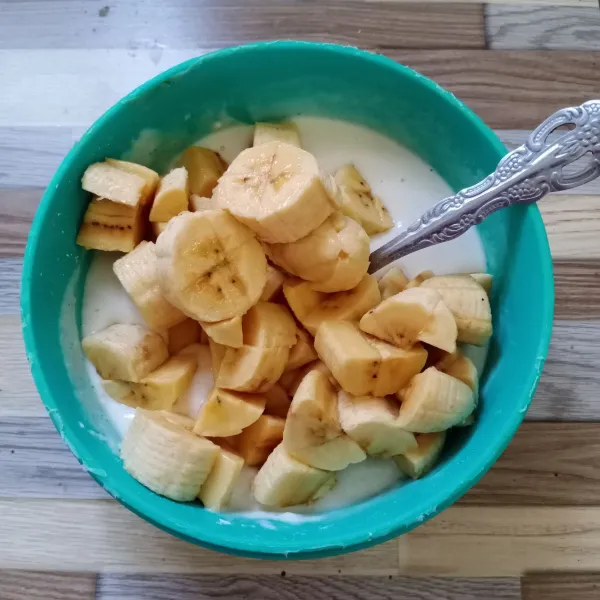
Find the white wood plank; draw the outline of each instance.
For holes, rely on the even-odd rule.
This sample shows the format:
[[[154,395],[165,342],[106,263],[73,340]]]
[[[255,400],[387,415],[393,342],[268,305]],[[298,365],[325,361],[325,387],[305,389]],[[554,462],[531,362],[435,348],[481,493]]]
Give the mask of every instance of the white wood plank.
[[[20,281],[22,266],[22,259],[18,258],[0,258],[0,315],[16,315],[20,314],[19,300],[20,292]]]

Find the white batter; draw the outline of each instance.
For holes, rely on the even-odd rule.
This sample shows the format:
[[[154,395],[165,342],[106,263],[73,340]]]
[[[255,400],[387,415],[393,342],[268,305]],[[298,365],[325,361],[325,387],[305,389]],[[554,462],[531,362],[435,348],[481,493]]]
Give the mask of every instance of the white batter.
[[[348,162],[353,162],[391,213],[396,226],[393,230],[376,238],[372,244],[374,248],[389,240],[439,200],[451,194],[452,190],[427,164],[392,140],[370,130],[344,122],[307,117],[294,120],[299,128],[303,148],[315,155],[322,169],[331,173]],[[83,337],[116,323],[143,323],[141,316],[112,271],[112,264],[119,254],[97,252],[89,271],[86,284],[82,319]],[[400,480],[401,475],[392,460],[370,459],[352,466],[338,474],[338,483],[332,492],[311,506],[286,510],[287,520],[294,513],[319,512],[351,504],[375,495],[391,487]],[[400,260],[398,264],[410,278],[422,270],[432,269],[436,274],[485,271],[485,258],[480,240],[474,229],[457,239],[439,246],[426,249]],[[251,144],[252,126],[237,126],[216,132],[199,141],[199,145],[219,151],[227,162],[231,162],[239,152]],[[194,416],[213,382],[210,366],[210,354],[207,347],[188,393],[177,402],[176,409]],[[95,369],[88,363],[89,375],[105,414],[120,435],[124,434],[133,416],[134,409],[117,403],[105,394]],[[254,502],[249,489],[255,469],[246,468],[231,501],[230,511],[248,511],[248,516],[265,519],[271,515]],[[469,354],[481,371],[485,357],[485,351],[469,348]]]

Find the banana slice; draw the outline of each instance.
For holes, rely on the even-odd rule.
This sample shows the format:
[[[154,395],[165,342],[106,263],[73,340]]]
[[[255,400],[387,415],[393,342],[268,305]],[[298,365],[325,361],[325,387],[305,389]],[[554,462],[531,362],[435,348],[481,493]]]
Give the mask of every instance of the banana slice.
[[[398,397],[402,403],[399,411],[398,422],[399,426],[409,431],[423,433],[430,433],[443,431],[463,422],[473,411],[475,407],[475,396],[472,390],[463,382],[430,366],[429,368],[413,377],[408,386],[398,392]]]
[[[171,418],[166,417],[162,411],[149,411],[138,408],[130,427],[123,440],[121,451],[121,456],[125,470],[142,484],[156,493],[177,501],[191,501],[195,499],[212,468],[217,456],[219,449],[215,444],[194,434]]]
[[[326,321],[319,327],[315,340],[315,348],[321,359],[331,371],[335,379],[347,393],[357,396],[369,395],[378,396],[385,396],[396,392],[406,385],[413,376],[420,372],[426,361],[427,351],[419,343],[405,350],[364,334],[354,323],[333,321]]]
[[[278,383],[276,383],[268,390],[263,393],[266,399],[265,413],[285,419],[289,410],[291,399],[287,391]]]
[[[208,341],[211,357],[212,371],[215,379],[217,378],[227,347],[223,345],[214,342],[210,337]]]
[[[488,296],[484,288],[469,275],[451,275],[449,276],[435,276],[423,282],[421,287],[434,289],[440,293],[445,303],[454,315],[458,330],[458,341],[479,346],[486,344],[492,334],[491,310]]]
[[[292,145],[300,148],[301,146],[298,128],[294,123],[280,123],[276,124],[270,123],[256,123],[254,130],[253,142],[253,146],[257,146],[271,142],[280,142]]]
[[[316,370],[320,371],[327,376],[334,387],[339,387],[338,383],[325,363],[320,360],[316,360],[301,367],[284,373],[280,379],[279,383],[287,393],[293,396],[296,392],[301,382],[309,371]]]
[[[150,210],[149,219],[152,222],[167,222],[180,213],[188,210],[189,204],[188,174],[185,168],[181,167],[172,170],[165,176],[161,180]]]
[[[107,158],[105,162],[109,165],[127,173],[133,174],[139,176],[145,181],[145,185],[142,191],[142,203],[146,203],[154,194],[158,186],[160,177],[157,172],[143,165],[137,163],[109,158]]]
[[[224,172],[227,166],[219,154],[209,149],[195,146],[191,146],[184,151],[181,158],[182,165],[187,170],[189,181],[189,193],[202,197],[210,197],[219,179]]]
[[[435,276],[434,272],[427,270],[420,273],[409,281],[408,281],[404,289],[411,289],[419,286],[425,281]]]
[[[441,299],[433,313],[433,319],[425,329],[418,335],[418,340],[436,348],[452,353],[456,351],[456,342],[458,333],[456,321],[451,311]]]
[[[284,448],[295,459],[314,467],[331,471],[342,470],[351,464],[363,461],[367,457],[359,445],[347,436],[341,428],[337,411],[337,392],[324,373],[315,370],[309,372],[300,383],[292,401],[285,424],[283,439]]]
[[[277,297],[283,286],[286,276],[280,271],[268,263],[267,266],[267,281],[262,294],[259,300],[266,302],[272,301]]]
[[[404,290],[409,281],[403,271],[397,267],[391,267],[379,280],[379,287],[381,294],[382,300],[385,300]]]
[[[82,341],[83,350],[89,361],[93,364],[101,378],[107,380],[120,380],[132,382],[138,382],[167,361],[169,357],[167,346],[160,334],[151,331],[140,325],[116,324],[101,331],[85,337]]]
[[[367,396],[354,397],[342,391],[338,396],[338,410],[340,423],[342,428],[350,438],[354,440],[368,455],[382,457],[389,457],[404,453],[408,450],[417,448],[417,444],[414,434],[399,427],[397,420],[399,409],[398,404],[386,398]]]
[[[236,438],[236,446],[244,460],[245,464],[249,466],[261,466],[267,459],[271,452],[282,442],[285,423],[285,419],[280,417],[263,414],[257,421],[242,431]]]
[[[152,222],[151,225],[152,232],[155,242],[158,237],[166,228],[168,224],[167,222]]]
[[[274,347],[282,347],[291,348],[296,344],[297,340],[296,332],[297,328],[294,320],[287,308],[278,304],[266,302],[261,302],[254,306],[244,315],[242,323],[244,344],[250,346],[258,346],[267,348]]]
[[[473,362],[466,356],[460,352],[450,355],[445,359],[439,362],[436,366],[437,369],[449,375],[458,379],[470,387],[474,393],[477,401],[479,385],[479,378],[477,370]]]
[[[215,342],[222,345],[237,348],[243,345],[242,317],[238,316],[226,320],[213,323],[201,322],[200,324],[208,336]]]
[[[334,320],[358,321],[370,309],[379,304],[381,298],[376,278],[370,275],[365,275],[358,285],[351,290],[330,294],[314,291],[310,283],[295,279],[288,280],[283,287],[285,297],[295,316],[311,334],[315,335],[320,324],[325,321]]]
[[[177,354],[187,347],[200,341],[201,329],[200,324],[192,319],[186,318],[185,320],[171,327],[168,331],[168,349],[170,354],[173,355]]]
[[[216,378],[216,385],[222,388],[245,392],[265,392],[277,382],[281,376],[289,357],[289,348],[285,347],[244,346],[240,348],[226,348]]]
[[[288,362],[285,368],[285,372],[297,369],[318,359],[318,356],[315,350],[312,337],[303,329],[299,327],[297,329],[297,340],[295,345],[291,348]]]
[[[156,244],[157,269],[162,288],[168,300],[188,316],[200,321],[215,322],[242,315],[257,302],[261,295],[266,282],[266,258],[260,245],[249,230],[223,211],[205,211],[207,212],[182,213],[170,221],[168,227],[159,237]]]
[[[216,386],[205,401],[198,416],[194,429],[196,434],[208,437],[224,437],[238,435],[243,429],[256,421],[264,412],[266,400],[263,395],[246,394],[220,389]]]
[[[178,399],[186,392],[190,385],[197,367],[197,358],[193,353],[172,357],[157,369],[145,377],[138,383],[133,383],[122,381],[104,381],[103,386],[106,392],[114,399],[124,404],[135,407],[140,406],[149,410],[171,410]]]
[[[226,209],[255,232],[262,241],[273,243],[284,243],[293,242],[307,235],[321,224],[333,212],[333,205],[320,176],[319,166],[314,156],[299,148],[278,142],[270,142],[242,151],[235,159],[220,180],[214,191],[214,197],[220,207]]]
[[[215,200],[211,196],[211,198],[199,196],[195,194],[191,194],[189,200],[190,210],[193,211],[200,212],[210,210],[219,210],[219,207]]]
[[[414,479],[419,478],[431,470],[437,461],[442,450],[446,437],[446,432],[438,432],[434,433],[416,434],[417,447],[408,450],[402,455],[396,456],[395,460],[399,468],[410,477]]]
[[[491,293],[492,286],[493,280],[492,275],[485,273],[471,273],[470,275],[477,283],[483,287],[489,297]]]
[[[154,330],[161,331],[172,327],[186,320],[186,315],[166,300],[159,283],[156,266],[157,261],[154,243],[143,241],[132,251],[114,262],[113,271],[139,310],[147,325]]]
[[[287,453],[282,444],[275,448],[257,474],[253,483],[253,495],[258,502],[268,507],[285,507],[307,503],[316,499],[334,487],[336,480],[335,473],[314,468],[296,460]]]
[[[218,511],[226,507],[232,494],[234,488],[244,465],[244,461],[242,457],[231,451],[224,448],[220,448],[211,471],[201,488],[198,496],[206,508],[214,511]]]
[[[338,191],[336,199],[342,212],[359,223],[369,235],[385,232],[393,227],[393,221],[389,213],[379,198],[373,195],[371,188],[354,165],[348,164],[339,169],[335,174],[335,181]]]
[[[86,211],[75,243],[85,248],[106,251],[117,251],[128,252],[132,250],[139,244],[143,237],[144,230],[142,218],[142,212],[139,208],[111,201],[104,198],[95,197],[90,203]]]
[[[288,272],[305,280],[313,282],[313,289],[325,292],[345,291],[354,288],[366,274],[369,266],[370,240],[363,228],[355,221],[339,213],[335,213],[329,217],[316,229],[296,242],[284,244],[270,244],[266,250],[271,260]]]

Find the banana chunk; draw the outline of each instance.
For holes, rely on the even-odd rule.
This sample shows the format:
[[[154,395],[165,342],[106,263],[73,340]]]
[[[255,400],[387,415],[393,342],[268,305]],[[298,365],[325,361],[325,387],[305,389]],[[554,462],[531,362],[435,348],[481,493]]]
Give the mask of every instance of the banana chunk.
[[[285,372],[297,369],[318,359],[318,356],[315,350],[312,337],[303,329],[299,327],[297,329],[297,340],[294,346],[291,348],[289,358],[285,368]]]
[[[276,383],[268,390],[263,393],[266,399],[265,413],[269,415],[276,416],[285,419],[289,410],[291,399],[287,391],[278,383]]]
[[[267,459],[271,452],[282,442],[285,423],[285,419],[280,417],[263,414],[257,421],[242,431],[236,438],[236,447],[243,458],[246,465],[251,466],[261,466]]]
[[[381,294],[382,300],[385,300],[395,295],[404,290],[409,281],[403,271],[397,267],[391,267],[379,280],[379,287]]]
[[[161,331],[172,327],[186,320],[186,315],[167,301],[161,289],[156,268],[157,262],[155,246],[152,242],[143,241],[132,251],[113,263],[113,271],[139,310],[147,325],[154,330]]]
[[[429,472],[436,463],[443,448],[446,437],[446,432],[438,432],[434,433],[416,434],[417,447],[408,450],[402,455],[396,456],[395,460],[399,468],[410,477],[414,479],[419,478]]]
[[[266,258],[260,245],[251,232],[225,212],[220,211],[184,212],[171,220],[167,228],[159,237],[156,244],[157,270],[162,289],[168,300],[188,316],[200,321],[215,322],[242,315],[257,302],[261,295],[266,282]]]
[[[271,388],[279,379],[283,372],[289,356],[289,347],[244,346],[239,348],[226,347],[216,378],[216,385],[222,388],[245,392],[264,392]]]
[[[267,280],[261,296],[259,300],[266,302],[272,301],[277,297],[283,286],[286,276],[279,270],[268,263],[267,266]]]
[[[270,142],[280,142],[292,145],[301,148],[299,132],[297,126],[292,123],[256,123],[254,130],[253,142],[253,146],[258,146]]]
[[[191,194],[189,200],[190,210],[200,212],[210,210],[218,210],[219,207],[212,197],[211,198],[199,196],[195,194]]]
[[[411,289],[419,286],[425,281],[435,276],[434,271],[427,270],[420,273],[406,283],[405,289]]]
[[[369,235],[385,232],[393,227],[393,221],[389,213],[379,198],[373,195],[371,188],[354,165],[348,164],[339,169],[335,174],[335,182],[337,189],[336,199],[342,212],[359,223]]]
[[[297,340],[296,332],[297,328],[293,318],[287,308],[278,304],[266,302],[260,302],[251,308],[242,318],[243,338],[244,344],[249,346],[274,347],[282,347],[291,348],[296,344]]]
[[[143,229],[142,212],[139,208],[111,201],[104,198],[95,197],[88,206],[77,236],[76,243],[84,248],[108,251],[117,251],[128,252],[134,249],[143,238]]]
[[[198,416],[194,429],[195,434],[210,437],[224,437],[238,435],[243,429],[256,421],[264,412],[266,400],[263,395],[237,393],[215,387],[205,401]]]
[[[319,356],[345,391],[356,396],[372,395],[383,396],[395,393],[408,383],[413,376],[420,372],[426,362],[427,352],[419,343],[406,350],[364,334],[355,323],[336,321],[326,321],[319,327],[315,340],[315,348]]]
[[[242,317],[237,316],[226,320],[213,323],[201,322],[202,328],[213,341],[219,344],[237,348],[243,345]]]
[[[145,185],[142,191],[142,201],[144,204],[150,199],[151,199],[157,188],[160,178],[157,172],[143,165],[137,163],[110,158],[106,158],[106,164],[121,170],[125,172],[139,176],[145,181]]]
[[[398,404],[386,398],[367,396],[354,397],[341,391],[338,396],[338,410],[341,427],[368,455],[382,457],[389,457],[404,453],[409,450],[418,448],[414,434],[403,429],[399,426],[397,420],[399,409]]]
[[[121,456],[125,470],[142,484],[156,493],[174,500],[184,502],[194,500],[214,465],[219,449],[215,444],[194,434],[171,418],[167,418],[162,411],[148,411],[138,408],[130,427],[123,440],[121,451]]]
[[[377,281],[372,275],[365,275],[356,287],[351,290],[329,294],[318,292],[312,288],[310,283],[295,279],[288,280],[283,287],[285,297],[292,311],[296,317],[312,335],[315,335],[320,324],[325,321],[336,320],[358,321],[369,310],[378,304],[381,299]]]
[[[324,292],[333,292],[349,290],[355,287],[367,273],[369,264],[370,240],[363,228],[355,221],[339,213],[335,213],[329,217],[316,229],[303,238],[295,242],[284,244],[268,244],[267,253],[273,262],[292,274],[313,283],[312,288]]]
[[[313,467],[331,471],[342,470],[351,464],[365,460],[366,455],[359,445],[344,433],[339,421],[337,407],[337,392],[325,374],[317,370],[308,372],[301,382],[294,396],[288,413],[283,436],[283,446],[292,457]]]
[[[209,149],[195,146],[191,146],[184,151],[181,158],[182,165],[186,170],[188,174],[189,188],[190,193],[202,197],[210,197],[219,179],[224,172],[227,166],[219,154]]]
[[[258,472],[253,483],[253,495],[258,502],[268,507],[285,507],[307,503],[320,497],[334,486],[336,481],[335,473],[314,468],[296,460],[287,453],[281,443],[269,456],[264,464]]]
[[[169,328],[167,336],[169,353],[173,355],[177,354],[187,347],[200,341],[201,328],[198,322],[192,319],[186,318],[185,320]]]
[[[189,206],[188,174],[185,168],[181,167],[172,170],[166,175],[161,180],[150,211],[149,218],[150,222],[167,222],[180,213],[188,210]]]
[[[402,403],[399,411],[398,424],[406,430],[421,433],[430,433],[443,431],[462,423],[470,416],[475,407],[475,396],[472,389],[460,380],[438,370],[434,366],[429,368],[413,377],[408,386],[398,392],[398,397]]]
[[[461,381],[470,387],[474,393],[477,401],[479,385],[479,378],[477,369],[472,361],[461,352],[450,355],[435,365],[437,369]]]
[[[287,371],[283,374],[278,383],[282,386],[287,393],[293,396],[296,392],[301,382],[309,371],[316,370],[320,371],[327,376],[334,387],[339,387],[338,383],[333,376],[331,372],[322,360],[317,360],[294,370]]]
[[[216,379],[220,369],[221,364],[225,355],[227,348],[226,346],[214,342],[210,337],[208,341],[211,358],[211,362],[213,375],[216,381]]]
[[[226,507],[232,494],[235,485],[238,479],[244,465],[244,461],[242,457],[231,451],[224,448],[220,448],[212,469],[206,480],[202,485],[198,496],[206,508],[215,511],[219,511]]]
[[[452,275],[448,276],[435,276],[423,282],[421,287],[434,289],[439,292],[445,303],[454,315],[458,330],[458,341],[479,346],[486,344],[492,334],[491,310],[488,296],[484,288],[472,277],[468,275]]]
[[[220,207],[227,210],[256,233],[261,240],[272,243],[286,243],[298,240],[317,228],[333,212],[333,204],[321,179],[319,167],[314,156],[299,148],[277,142],[271,142],[241,151],[221,178],[214,192],[214,197]]]
[[[492,285],[493,281],[492,275],[487,273],[471,273],[470,275],[475,281],[481,285],[486,292],[488,296],[491,294]]]
[[[159,334],[149,330],[140,325],[116,324],[86,337],[82,341],[83,352],[94,366],[102,379],[109,380],[120,380],[132,382],[139,382],[153,371],[166,362],[169,357],[168,350],[165,342]]]

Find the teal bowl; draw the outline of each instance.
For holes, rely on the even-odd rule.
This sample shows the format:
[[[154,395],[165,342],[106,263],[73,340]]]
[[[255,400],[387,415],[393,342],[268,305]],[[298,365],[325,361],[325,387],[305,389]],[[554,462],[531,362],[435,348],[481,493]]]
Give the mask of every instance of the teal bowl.
[[[163,170],[174,155],[218,126],[286,118],[301,114],[341,119],[360,124],[390,136],[423,158],[456,190],[475,183],[493,170],[506,150],[490,129],[455,97],[425,77],[382,56],[340,46],[297,42],[269,42],[223,50],[187,61],[148,81],[114,106],[91,127],[65,158],[44,194],[32,226],[25,255],[22,284],[22,321],[27,354],[39,393],[63,439],[90,474],[116,499],[146,520],[182,539],[217,550],[251,557],[292,559],[327,556],[361,549],[403,534],[439,513],[463,495],[488,470],[511,440],[530,404],[548,351],[553,311],[553,278],[549,249],[543,224],[536,206],[512,208],[495,213],[479,227],[489,271],[494,275],[493,297],[494,333],[481,391],[482,402],[476,425],[453,434],[440,464],[427,476],[364,501],[299,523],[257,520],[234,514],[221,515],[203,509],[200,505],[175,503],[146,489],[125,472],[115,450],[116,435],[108,433],[87,378],[79,342],[83,283],[90,260],[74,240],[89,198],[80,187],[81,174],[90,163],[112,156],[139,160],[155,169]]]

